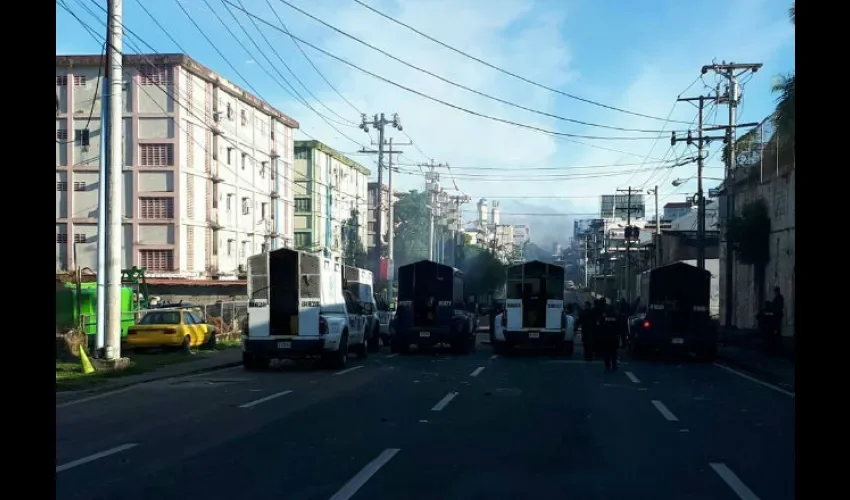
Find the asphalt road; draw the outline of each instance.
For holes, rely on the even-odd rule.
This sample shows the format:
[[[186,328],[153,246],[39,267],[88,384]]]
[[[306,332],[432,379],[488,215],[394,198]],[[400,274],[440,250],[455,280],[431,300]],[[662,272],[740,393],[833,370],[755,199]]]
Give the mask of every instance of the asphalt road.
[[[234,499],[340,500],[578,498],[583,500],[637,498],[660,500],[712,499],[785,500],[794,498],[794,397],[716,365],[687,362],[628,362],[616,373],[605,373],[600,363],[582,362],[580,349],[572,359],[538,356],[494,357],[485,345],[472,355],[460,356],[437,353],[396,356],[380,353],[341,372],[292,367],[250,374],[240,368],[147,384],[87,401],[57,407],[57,499]]]

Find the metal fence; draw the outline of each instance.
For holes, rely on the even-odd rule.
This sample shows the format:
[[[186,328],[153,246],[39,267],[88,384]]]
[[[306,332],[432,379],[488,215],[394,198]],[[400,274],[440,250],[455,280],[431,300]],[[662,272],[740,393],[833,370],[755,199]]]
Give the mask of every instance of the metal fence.
[[[215,326],[218,333],[226,335],[237,334],[241,331],[242,324],[247,315],[247,301],[232,301],[228,302],[218,302],[210,304],[193,304],[189,306],[178,306],[122,312],[122,325],[135,324],[147,313],[153,311],[191,310],[197,313],[207,323]],[[93,333],[96,329],[97,316],[86,315],[82,317],[82,327],[89,333]]]

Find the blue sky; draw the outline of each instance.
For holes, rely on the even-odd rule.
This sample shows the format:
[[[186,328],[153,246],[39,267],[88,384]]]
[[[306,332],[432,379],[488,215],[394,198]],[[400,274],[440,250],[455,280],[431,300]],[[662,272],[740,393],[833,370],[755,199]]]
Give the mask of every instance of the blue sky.
[[[294,35],[384,77],[434,97],[480,113],[559,132],[597,136],[646,137],[650,140],[567,140],[466,114],[381,82],[302,45],[310,59],[345,98],[327,85],[286,34],[264,25],[259,27],[282,59],[271,50],[246,15],[233,11],[263,52],[259,52],[219,0],[178,0],[226,57],[222,58],[185,16],[175,0],[144,0],[144,5],[191,57],[260,96],[301,122],[304,132],[344,152],[354,153],[369,142],[369,136],[345,121],[359,122],[359,113],[399,112],[406,134],[395,133],[395,142],[415,141],[417,147],[405,146],[400,174],[395,179],[400,189],[423,188],[423,178],[414,164],[433,158],[454,168],[442,171],[443,184],[477,198],[501,200],[506,222],[531,222],[535,241],[567,240],[573,219],[598,210],[598,195],[629,185],[646,188],[659,184],[664,201],[677,201],[696,189],[693,182],[674,189],[670,181],[694,175],[694,165],[659,170],[657,160],[685,155],[684,145],[669,153],[669,135],[614,131],[569,123],[501,104],[424,75],[321,25],[277,0],[229,0],[279,27],[269,3]],[[678,95],[695,96],[716,84],[713,75],[698,79],[700,67],[715,60],[764,63],[764,68],[746,81],[739,122],[758,122],[772,112],[776,98],[769,90],[775,76],[794,69],[794,30],[787,17],[790,0],[702,0],[686,2],[670,0],[549,0],[362,0],[368,4],[448,44],[512,72],[567,93],[623,109],[662,118],[691,122],[697,111],[685,102],[672,108]],[[576,101],[519,81],[452,52],[373,13],[349,0],[286,0],[318,18],[409,63],[476,90],[536,110],[588,122],[632,129],[683,130],[688,126],[638,117]],[[145,42],[128,35],[124,47],[131,51],[182,52],[139,7],[139,0],[124,1],[124,24]],[[57,3],[56,54],[99,53],[99,44]],[[59,0],[100,34],[106,17],[93,0]],[[285,75],[313,108],[327,117],[348,139],[288,92],[277,73]],[[249,51],[245,51],[214,16],[212,7]],[[722,177],[716,155],[705,175]],[[722,106],[709,115],[722,124],[728,111]],[[310,93],[291,78],[281,59],[292,69]],[[351,155],[371,168],[374,157]],[[599,168],[573,168],[601,164]]]

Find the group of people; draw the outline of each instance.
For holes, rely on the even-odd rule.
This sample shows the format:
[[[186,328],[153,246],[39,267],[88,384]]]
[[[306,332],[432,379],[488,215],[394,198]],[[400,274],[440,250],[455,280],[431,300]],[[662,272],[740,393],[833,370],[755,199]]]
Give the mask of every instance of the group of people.
[[[625,346],[628,336],[628,311],[621,307],[613,307],[603,298],[595,300],[593,304],[586,302],[575,323],[575,331],[581,328],[582,341],[585,361],[593,361],[597,355],[603,359],[606,372],[618,370],[618,353],[621,345]]]

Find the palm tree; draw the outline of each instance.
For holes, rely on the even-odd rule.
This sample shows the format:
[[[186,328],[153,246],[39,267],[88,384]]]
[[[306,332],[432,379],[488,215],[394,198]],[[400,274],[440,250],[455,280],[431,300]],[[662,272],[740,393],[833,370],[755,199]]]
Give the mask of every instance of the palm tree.
[[[772,91],[779,94],[775,116],[776,131],[781,142],[780,147],[784,148],[788,147],[795,150],[795,72],[780,77],[773,87]],[[789,17],[792,23],[795,24],[795,1],[789,9]]]

